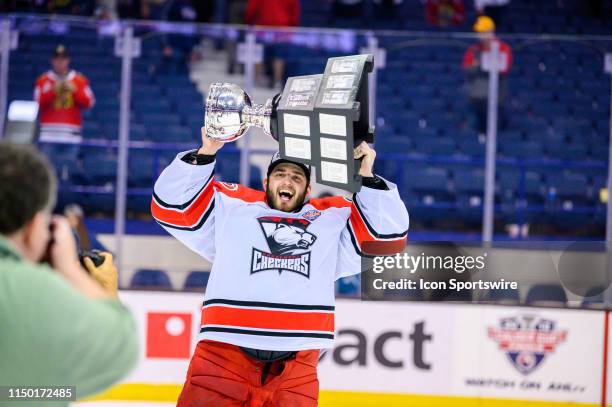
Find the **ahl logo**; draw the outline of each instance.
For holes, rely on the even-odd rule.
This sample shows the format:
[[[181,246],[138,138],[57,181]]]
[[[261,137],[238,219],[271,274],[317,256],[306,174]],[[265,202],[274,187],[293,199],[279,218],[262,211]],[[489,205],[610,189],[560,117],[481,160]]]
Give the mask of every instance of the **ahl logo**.
[[[529,315],[524,315],[500,319],[499,327],[488,327],[488,336],[496,342],[501,350],[505,352],[510,361],[519,372],[525,375],[532,373],[542,362],[547,355],[553,353],[558,345],[566,340],[567,330],[558,330],[554,321]]]
[[[304,217],[304,218],[310,221],[314,221],[315,220],[320,216],[321,216],[321,212],[318,210],[310,210],[301,215]]]
[[[262,271],[269,270],[278,270],[279,274],[283,271],[288,271],[297,273],[309,278],[310,264],[310,253],[309,248],[316,241],[316,236],[306,231],[307,227],[311,224],[308,220],[304,219],[284,218],[278,217],[260,217],[258,220],[265,236],[271,253],[261,251],[253,248],[251,274]]]

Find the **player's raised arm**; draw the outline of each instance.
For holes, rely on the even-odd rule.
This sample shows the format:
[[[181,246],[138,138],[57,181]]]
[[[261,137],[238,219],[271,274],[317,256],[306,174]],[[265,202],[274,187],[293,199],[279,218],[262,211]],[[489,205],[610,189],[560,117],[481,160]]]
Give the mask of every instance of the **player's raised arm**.
[[[363,178],[363,185],[360,191],[354,195],[349,218],[341,236],[338,263],[336,270],[336,278],[360,273],[360,256],[366,254],[392,254],[401,252],[406,247],[409,218],[407,210],[399,195],[396,185],[374,174],[373,168],[376,152],[364,142],[354,149],[354,158],[363,158],[359,173]]]
[[[214,207],[215,203],[214,176],[214,169],[216,153],[224,144],[207,138],[202,127],[202,147],[197,150],[179,153],[175,159],[161,174],[155,184],[151,206],[151,212],[155,220],[170,233],[191,249],[211,261],[214,259]]]

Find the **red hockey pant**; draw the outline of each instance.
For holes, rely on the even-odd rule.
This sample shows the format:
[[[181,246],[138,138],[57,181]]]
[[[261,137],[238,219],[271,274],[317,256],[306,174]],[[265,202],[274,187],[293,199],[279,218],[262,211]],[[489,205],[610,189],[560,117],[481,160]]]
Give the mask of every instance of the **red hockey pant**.
[[[199,341],[189,367],[185,384],[177,402],[177,407],[316,407],[318,396],[317,366],[319,354],[319,350],[310,350],[297,352],[296,356],[287,360],[266,363],[257,361],[244,354],[237,346],[213,341]],[[262,386],[262,375],[265,369],[268,373]]]

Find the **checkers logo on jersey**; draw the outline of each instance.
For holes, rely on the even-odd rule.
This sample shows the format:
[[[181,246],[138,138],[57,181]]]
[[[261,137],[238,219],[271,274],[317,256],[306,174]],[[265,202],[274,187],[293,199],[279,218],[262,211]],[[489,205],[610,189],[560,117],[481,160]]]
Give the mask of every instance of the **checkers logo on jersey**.
[[[566,330],[557,329],[555,321],[531,315],[523,315],[501,319],[498,327],[488,327],[488,336],[496,342],[501,350],[505,352],[510,361],[519,372],[525,375],[532,373],[542,363],[546,356],[553,353],[558,345],[565,341],[567,334]]]
[[[310,225],[310,221],[303,219],[275,217],[268,216],[258,218],[262,230],[266,238],[270,252],[266,252],[253,248],[251,274],[268,270],[278,270],[279,274],[285,271],[294,272],[309,278],[310,270],[310,246],[316,241],[316,236],[306,231],[307,227]]]

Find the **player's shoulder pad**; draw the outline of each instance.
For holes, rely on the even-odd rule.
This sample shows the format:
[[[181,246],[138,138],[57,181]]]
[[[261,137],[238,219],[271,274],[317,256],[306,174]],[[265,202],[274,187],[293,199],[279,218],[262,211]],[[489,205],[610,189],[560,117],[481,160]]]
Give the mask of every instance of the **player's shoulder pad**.
[[[314,207],[319,210],[325,210],[331,208],[344,208],[352,206],[352,201],[348,198],[341,196],[333,196],[329,197],[313,199],[308,202]]]
[[[256,202],[265,202],[265,192],[256,190],[234,183],[216,181],[214,184],[215,190],[229,197],[239,199],[243,201],[251,203]]]

